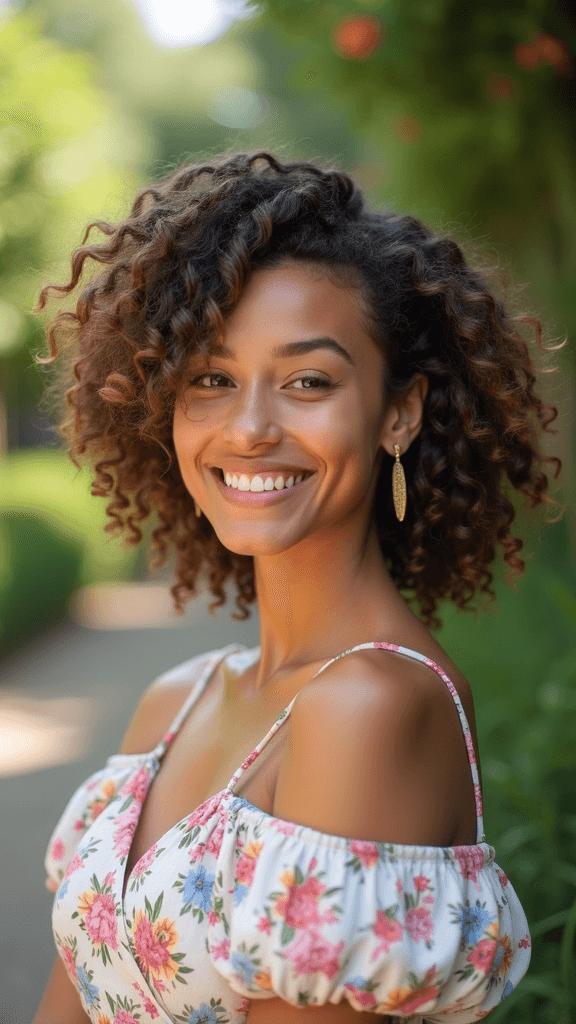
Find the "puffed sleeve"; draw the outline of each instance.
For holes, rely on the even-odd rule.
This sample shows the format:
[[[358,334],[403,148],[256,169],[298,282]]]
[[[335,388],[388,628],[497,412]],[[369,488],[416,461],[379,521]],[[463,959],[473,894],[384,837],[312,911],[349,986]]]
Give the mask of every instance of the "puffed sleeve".
[[[76,790],[66,806],[50,838],[44,862],[47,876],[45,884],[49,891],[56,892],[71,866],[81,839],[89,827],[114,796],[129,773],[126,759],[119,755],[115,755],[108,760],[105,766],[94,773]]]
[[[529,966],[530,946],[526,917],[510,882],[494,862],[494,849],[487,844],[453,848],[389,845],[337,837],[268,816],[239,798],[223,835],[212,893],[208,943],[213,966],[236,992],[252,1000],[278,997],[295,1006],[336,1004],[346,999],[355,1010],[428,1021],[432,1024],[471,1024],[482,1018],[517,985]]]

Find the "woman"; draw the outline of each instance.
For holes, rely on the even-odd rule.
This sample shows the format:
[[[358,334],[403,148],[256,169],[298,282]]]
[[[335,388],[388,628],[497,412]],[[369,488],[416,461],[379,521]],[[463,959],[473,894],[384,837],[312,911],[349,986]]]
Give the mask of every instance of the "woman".
[[[224,581],[233,576],[241,619],[257,601],[261,643],[253,651],[236,644],[196,656],[157,679],[143,695],[120,750],[74,794],[50,842],[46,864],[55,899],[53,921],[58,956],[34,1024],[186,1022],[217,1024],[356,1022],[359,1014],[464,1024],[481,1019],[517,985],[529,966],[530,940],[523,908],[484,837],[473,700],[468,683],[432,635],[437,599],[448,597],[463,609],[477,590],[490,593],[496,541],[510,567],[523,571],[504,476],[535,505],[548,500],[542,462],[536,435],[557,413],[536,395],[534,365],[515,323],[452,241],[438,237],[414,218],[366,211],[361,192],[345,173],[262,153],[223,155],[207,165],[184,166],[139,194],[126,221],[116,226],[96,222],[110,239],[75,251],[67,294],[77,287],[86,258],[104,266],[81,292],[74,314],[58,313],[48,329],[51,363],[63,347],[71,354],[70,416],[63,427],[73,461],[86,453],[95,467],[94,493],[107,497],[111,525],[139,542],[142,523],[155,511],[153,542],[161,561],[176,548],[176,607],[196,592],[196,579],[206,568],[215,608],[225,602]],[[69,338],[57,340],[57,332],[70,324]]]

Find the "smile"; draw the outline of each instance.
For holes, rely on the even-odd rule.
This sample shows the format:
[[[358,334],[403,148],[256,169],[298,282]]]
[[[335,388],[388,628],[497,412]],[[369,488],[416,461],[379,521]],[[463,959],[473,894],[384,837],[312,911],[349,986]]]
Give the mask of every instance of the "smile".
[[[299,491],[316,473],[306,473],[300,483],[294,483],[289,487],[266,489],[255,491],[236,488],[227,485],[224,480],[222,470],[214,467],[211,472],[219,488],[230,501],[244,505],[265,505],[280,501],[285,498],[293,492]]]

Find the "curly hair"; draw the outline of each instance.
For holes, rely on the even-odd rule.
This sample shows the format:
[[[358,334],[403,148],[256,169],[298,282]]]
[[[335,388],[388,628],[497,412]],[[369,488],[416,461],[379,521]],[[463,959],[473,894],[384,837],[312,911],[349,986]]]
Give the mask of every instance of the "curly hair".
[[[215,600],[209,612],[225,603],[224,582],[232,575],[237,587],[237,621],[249,617],[247,606],[256,601],[253,558],[225,549],[205,515],[198,521],[179,469],[172,438],[173,407],[192,352],[211,352],[254,270],[301,260],[343,280],[361,293],[363,324],[385,356],[384,407],[405,394],[418,374],[425,374],[429,383],[422,428],[404,457],[408,498],[405,520],[398,522],[392,510],[391,456],[384,457],[375,495],[374,513],[383,556],[396,587],[412,592],[426,626],[439,627],[435,602],[446,597],[465,609],[478,589],[495,598],[490,568],[499,542],[508,566],[522,574],[526,563],[516,555],[524,543],[510,532],[516,509],[504,492],[506,480],[534,506],[555,500],[545,494],[549,480],[537,463],[554,462],[559,476],[561,459],[543,455],[537,444],[539,430],[549,431],[558,411],[535,394],[536,368],[517,325],[530,323],[542,352],[541,325],[532,315],[510,315],[485,282],[498,271],[472,269],[455,241],[437,234],[413,216],[367,210],[362,191],[347,174],[330,166],[295,161],[282,163],[267,151],[224,153],[206,163],[185,164],[138,192],[128,217],[116,225],[100,220],[91,223],[71,259],[70,283],[43,286],[34,313],[44,309],[49,291],[68,294],[77,287],[87,258],[104,265],[82,289],[74,312],[61,310],[46,327],[49,355],[36,357],[37,363],[52,363],[62,353],[55,389],[68,408],[57,430],[68,442],[68,455],[77,467],[84,452],[95,470],[91,493],[108,498],[106,531],[120,531],[128,544],[142,541],[141,525],[154,512],[157,524],[150,534],[155,567],[164,563],[171,548],[176,552],[174,602],[178,612],[194,593],[202,569]],[[109,237],[102,244],[85,244],[93,226]]]

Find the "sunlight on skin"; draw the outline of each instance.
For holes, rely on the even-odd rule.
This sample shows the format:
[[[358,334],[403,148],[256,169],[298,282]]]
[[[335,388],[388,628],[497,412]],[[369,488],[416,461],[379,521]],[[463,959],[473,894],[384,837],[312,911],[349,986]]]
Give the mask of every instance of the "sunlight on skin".
[[[92,721],[95,713],[95,704],[88,700],[77,698],[42,700],[25,699],[4,695],[0,703],[0,777],[16,776],[75,761],[86,754],[89,739],[87,726],[78,723]]]

